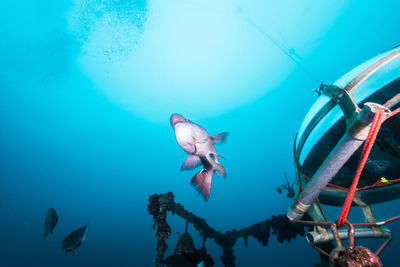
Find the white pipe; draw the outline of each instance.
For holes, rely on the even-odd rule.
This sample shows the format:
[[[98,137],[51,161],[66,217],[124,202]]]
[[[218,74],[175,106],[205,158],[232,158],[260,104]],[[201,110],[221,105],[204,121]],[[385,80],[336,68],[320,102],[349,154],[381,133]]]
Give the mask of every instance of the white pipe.
[[[310,206],[323,189],[338,172],[348,160],[362,144],[365,140],[368,132],[375,113],[380,109],[387,110],[386,108],[378,104],[372,103],[366,103],[355,121],[348,129],[344,135],[307,184],[302,192],[297,197],[294,203],[286,214],[290,221],[300,219],[307,211]]]

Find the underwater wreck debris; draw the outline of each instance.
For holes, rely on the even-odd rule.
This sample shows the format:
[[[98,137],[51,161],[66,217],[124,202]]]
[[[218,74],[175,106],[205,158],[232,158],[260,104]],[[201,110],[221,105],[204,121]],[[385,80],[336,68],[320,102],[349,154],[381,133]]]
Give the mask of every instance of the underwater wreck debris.
[[[377,256],[367,248],[360,246],[355,247],[342,248],[337,248],[332,251],[330,255],[330,266],[335,267],[379,267],[383,266],[382,262],[378,256]]]
[[[291,239],[296,239],[296,236],[300,235],[301,236],[305,236],[305,231],[303,225],[290,222],[286,215],[280,215],[276,216],[272,216],[272,218],[268,220],[272,229],[272,234],[278,235],[277,236],[277,238],[278,242],[283,243],[286,239],[287,243],[291,241]]]
[[[147,206],[149,214],[153,216],[153,218],[155,221],[153,225],[153,229],[155,228],[156,224],[156,219],[158,218],[160,210],[160,206],[159,199],[160,195],[156,194],[149,196],[149,203]]]
[[[165,265],[169,267],[182,267],[186,266],[191,267],[197,266],[202,262],[204,267],[210,267],[214,265],[214,262],[210,254],[207,254],[207,251],[204,245],[201,249],[195,249],[193,239],[189,233],[185,232],[179,238],[177,242],[176,248],[173,255],[169,256],[165,261]]]
[[[334,237],[337,247],[332,250],[329,255],[325,252],[329,257],[330,266],[335,267],[382,267],[383,265],[381,260],[378,256],[384,247],[383,245],[375,254],[368,249],[362,246],[355,246],[355,228],[353,224],[346,220],[345,224],[348,228],[348,247],[344,247],[338,229],[339,223],[333,223],[330,227]]]
[[[176,214],[188,223],[192,224],[195,230],[199,232],[203,239],[203,246],[207,238],[213,239],[222,249],[223,253],[221,259],[224,266],[235,267],[235,257],[233,251],[233,247],[236,243],[237,239],[243,238],[246,245],[249,236],[253,237],[264,246],[267,246],[270,234],[276,235],[278,242],[282,243],[286,241],[289,242],[298,235],[305,236],[305,230],[303,225],[290,222],[285,214],[274,216],[262,222],[250,226],[240,230],[233,230],[222,233],[214,229],[208,225],[205,219],[199,217],[188,211],[180,204],[175,202],[173,192],[162,194],[154,194],[149,197],[148,211],[153,217],[155,221],[153,229],[157,225],[156,237],[158,241],[157,250],[156,266],[163,266],[164,262],[164,254],[167,248],[164,238],[168,238],[171,233],[171,229],[166,220],[168,211],[174,215]],[[157,212],[158,203],[160,204]]]
[[[49,208],[49,209],[45,218],[44,237],[46,237],[49,233],[53,233],[53,231],[58,222],[58,216],[54,208]]]
[[[163,264],[163,256],[168,247],[164,239],[170,236],[171,232],[170,227],[166,221],[168,206],[171,201],[173,201],[174,195],[168,193],[163,195],[154,194],[149,197],[148,211],[153,217],[155,221],[153,225],[153,230],[157,225],[157,230],[156,237],[158,241],[157,248],[157,257],[154,261],[158,264]]]
[[[383,265],[381,260],[378,256],[380,249],[375,254],[368,249],[362,246],[355,246],[355,230],[354,226],[348,221],[345,222],[348,227],[348,243],[349,247],[344,247],[341,240],[336,223],[334,223],[331,227],[337,247],[332,250],[329,254],[329,262],[331,267],[382,267]]]
[[[181,255],[182,253],[187,252],[193,251],[195,249],[193,239],[189,233],[185,232],[186,233],[181,234],[177,242],[176,248],[175,250],[175,254]]]
[[[87,226],[84,226],[76,230],[71,233],[66,237],[64,239],[62,242],[62,246],[66,253],[72,253],[70,254],[74,255],[74,250],[82,244],[82,243],[85,239],[87,232]]]

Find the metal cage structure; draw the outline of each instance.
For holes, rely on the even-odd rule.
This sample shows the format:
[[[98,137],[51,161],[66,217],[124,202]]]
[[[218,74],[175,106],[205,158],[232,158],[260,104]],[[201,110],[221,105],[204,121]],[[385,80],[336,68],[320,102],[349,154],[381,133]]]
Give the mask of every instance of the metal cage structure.
[[[327,226],[328,221],[321,204],[338,207],[343,205],[352,183],[357,166],[362,150],[362,146],[367,137],[374,115],[380,110],[388,119],[382,125],[377,136],[366,165],[360,177],[351,205],[361,207],[365,216],[366,222],[355,224],[355,238],[384,238],[391,239],[391,231],[382,224],[393,219],[379,222],[374,216],[370,205],[386,202],[400,198],[400,116],[390,112],[400,108],[400,47],[396,47],[371,59],[350,71],[331,85],[321,85],[319,97],[307,114],[296,137],[294,147],[294,157],[298,191],[294,203],[287,214],[288,218],[293,221],[299,220],[306,213],[311,216],[314,222],[319,222],[323,225]],[[330,229],[326,229],[315,224],[314,231],[308,233],[307,238],[312,245],[335,240],[334,235]],[[338,229],[338,236],[342,239],[348,238],[347,229]]]

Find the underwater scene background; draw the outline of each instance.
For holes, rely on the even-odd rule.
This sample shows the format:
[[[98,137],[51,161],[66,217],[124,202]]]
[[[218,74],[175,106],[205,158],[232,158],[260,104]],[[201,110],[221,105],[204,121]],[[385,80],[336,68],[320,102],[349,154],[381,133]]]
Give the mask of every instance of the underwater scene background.
[[[220,232],[243,228],[286,212],[293,200],[276,191],[285,181],[285,171],[290,181],[294,181],[293,146],[294,138],[307,111],[318,97],[312,88],[318,88],[321,82],[331,83],[361,63],[399,44],[400,1],[232,0],[58,0],[4,1],[0,10],[0,198],[0,266],[155,266],[157,240],[153,226],[154,221],[147,209],[150,194],[173,192],[176,201]],[[227,180],[214,176],[209,201],[205,201],[188,182],[198,170],[180,172],[180,167],[187,155],[177,144],[169,119],[172,113],[178,113],[204,127],[212,135],[227,131],[229,135],[225,143],[216,146],[217,152],[225,158],[220,160],[227,173]],[[250,236],[247,248],[241,239],[235,245],[236,266],[313,266],[320,261],[318,253],[309,246],[305,238],[299,237],[289,243],[279,243],[272,234],[266,248]],[[64,253],[61,243],[66,236],[82,226],[88,226],[85,240],[72,256]],[[397,266],[400,225],[396,222],[390,225],[395,237],[381,255],[385,266]],[[185,231],[185,221],[178,217],[167,214],[171,232],[165,257],[173,253],[180,232]],[[45,217],[49,208],[55,208],[59,217],[53,234],[43,237]],[[206,246],[217,266],[223,266],[220,257],[223,251],[211,240],[206,240]],[[398,202],[381,204],[379,214],[382,218],[397,215]],[[201,248],[201,236],[189,225],[188,231],[193,237],[196,248]],[[371,240],[364,243],[375,249],[381,241]]]

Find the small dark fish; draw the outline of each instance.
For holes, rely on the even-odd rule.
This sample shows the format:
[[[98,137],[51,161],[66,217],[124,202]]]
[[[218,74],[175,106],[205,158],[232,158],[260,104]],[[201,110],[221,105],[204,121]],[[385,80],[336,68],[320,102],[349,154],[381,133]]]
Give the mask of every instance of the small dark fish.
[[[289,198],[293,198],[295,195],[295,194],[294,190],[290,190],[292,191],[287,191],[289,192],[285,195]]]
[[[58,221],[58,216],[55,210],[56,209],[50,208],[47,213],[45,220],[45,225],[44,234],[45,238],[49,233],[53,233],[53,231]]]
[[[389,167],[390,163],[389,161],[381,160],[373,160],[369,158],[368,158],[365,165],[365,169],[369,171],[371,174],[376,175],[380,175]]]
[[[85,239],[87,232],[87,226],[84,226],[74,231],[66,237],[64,239],[62,243],[62,246],[66,253],[71,253],[73,256],[74,254],[74,250],[81,245],[81,244]]]
[[[279,194],[282,194],[284,190],[285,191],[287,192],[286,196],[289,198],[293,198],[295,195],[295,187],[294,189],[295,182],[290,183],[288,179],[286,172],[285,174],[285,181],[283,185],[282,185],[276,189]]]

